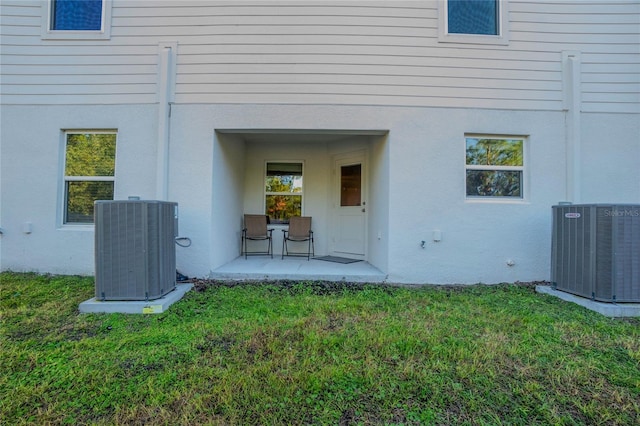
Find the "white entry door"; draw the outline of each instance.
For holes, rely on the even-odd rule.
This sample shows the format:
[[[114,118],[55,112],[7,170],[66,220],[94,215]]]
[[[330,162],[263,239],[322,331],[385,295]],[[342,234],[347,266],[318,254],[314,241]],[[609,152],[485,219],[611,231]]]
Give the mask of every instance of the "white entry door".
[[[366,255],[366,229],[367,225],[366,180],[364,153],[345,157],[336,158],[334,165],[335,175],[333,213],[333,221],[332,254],[339,256],[364,259]]]

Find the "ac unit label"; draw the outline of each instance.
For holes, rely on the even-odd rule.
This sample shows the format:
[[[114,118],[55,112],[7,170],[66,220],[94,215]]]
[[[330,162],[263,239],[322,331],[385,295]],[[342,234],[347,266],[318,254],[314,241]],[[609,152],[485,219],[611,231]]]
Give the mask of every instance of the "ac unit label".
[[[630,209],[625,208],[621,209],[615,209],[611,210],[607,209],[603,212],[606,217],[640,217],[640,209]]]
[[[568,212],[570,213],[565,213],[565,218],[574,219],[580,218],[581,216],[581,214],[577,212]]]

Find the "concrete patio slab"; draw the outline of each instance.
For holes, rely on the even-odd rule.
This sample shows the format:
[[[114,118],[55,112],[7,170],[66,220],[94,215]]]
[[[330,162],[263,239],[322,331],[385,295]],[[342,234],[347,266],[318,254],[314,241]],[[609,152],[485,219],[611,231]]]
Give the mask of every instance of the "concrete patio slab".
[[[546,294],[571,302],[578,304],[586,308],[599,313],[608,317],[640,317],[640,303],[610,303],[600,302],[578,296],[565,292],[553,289],[551,286],[536,286],[536,291],[539,293]]]
[[[188,290],[189,291],[194,285],[187,283],[185,284],[177,284],[176,289],[172,291],[163,297],[155,300],[147,301],[101,301],[94,298],[88,300],[80,303],[79,308],[80,313],[115,313],[138,314],[156,314],[164,312],[174,303],[180,300]]]
[[[377,283],[384,282],[387,278],[386,274],[365,261],[360,261],[348,264],[329,262],[316,259],[310,259],[295,257],[286,257],[282,260],[278,255],[272,259],[267,256],[252,256],[247,259],[240,257],[212,271],[209,278],[223,280],[312,280],[358,282],[366,282]]]

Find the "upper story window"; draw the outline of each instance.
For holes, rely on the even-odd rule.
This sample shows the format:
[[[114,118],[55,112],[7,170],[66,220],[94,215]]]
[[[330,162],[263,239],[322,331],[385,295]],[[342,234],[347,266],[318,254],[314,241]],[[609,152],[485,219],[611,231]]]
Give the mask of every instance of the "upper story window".
[[[303,182],[303,163],[299,162],[268,162],[266,166],[265,189],[265,214],[268,215],[272,224],[288,223],[291,216],[302,216]]]
[[[65,135],[64,190],[64,216],[63,223],[68,224],[88,224],[93,223],[94,205],[95,200],[112,200],[114,195],[115,171],[116,133],[112,131],[67,131]]]
[[[108,39],[110,35],[110,27],[112,0],[50,0],[42,5],[42,39]]]
[[[439,42],[486,44],[508,44],[508,0],[444,0],[439,3]]]
[[[499,4],[498,0],[447,0],[447,23],[448,33],[463,34],[472,34],[499,35]]]
[[[50,29],[54,31],[67,30],[76,31],[100,31],[102,28],[102,14],[103,4],[102,0],[51,0],[51,18]]]
[[[521,137],[479,136],[466,136],[466,198],[485,197],[491,197],[505,199],[524,199],[524,163],[525,139]]]

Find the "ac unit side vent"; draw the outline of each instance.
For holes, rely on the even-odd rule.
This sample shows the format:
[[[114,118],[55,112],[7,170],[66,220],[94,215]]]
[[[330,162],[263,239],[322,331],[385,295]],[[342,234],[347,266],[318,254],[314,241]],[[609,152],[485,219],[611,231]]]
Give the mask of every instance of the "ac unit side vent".
[[[552,207],[553,219],[551,278],[554,288],[584,297],[605,302],[640,302],[640,205],[626,204],[584,204],[582,205],[561,205]]]

